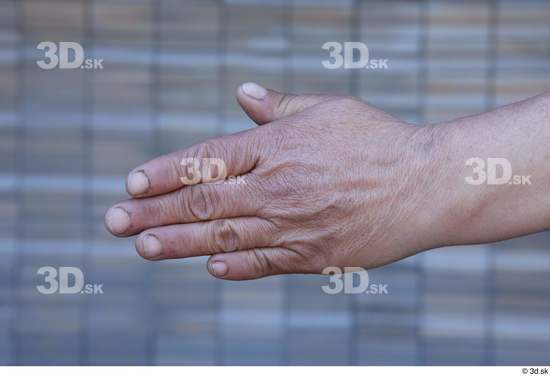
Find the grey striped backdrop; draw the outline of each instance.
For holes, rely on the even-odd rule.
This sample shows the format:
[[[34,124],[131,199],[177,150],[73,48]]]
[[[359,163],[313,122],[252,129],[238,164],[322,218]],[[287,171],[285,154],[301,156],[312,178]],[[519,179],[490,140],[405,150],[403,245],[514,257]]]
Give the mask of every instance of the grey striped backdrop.
[[[550,2],[541,0],[426,1],[198,0],[0,0],[0,364],[369,364],[412,365],[467,364],[548,364],[550,353],[550,237],[544,233],[497,244],[437,250],[371,272],[371,281],[389,284],[389,296],[325,295],[320,290],[326,279],[314,276],[277,277],[247,282],[217,282],[206,273],[203,259],[149,263],[136,256],[131,240],[113,239],[103,230],[102,215],[111,203],[124,197],[123,177],[130,169],[148,158],[207,138],[252,127],[232,98],[238,83],[253,80],[280,90],[354,94],[406,120],[418,123],[436,122],[482,111],[550,89]],[[327,57],[319,46],[328,41],[365,41],[373,58],[389,58],[389,71],[324,70],[319,62]],[[44,282],[35,272],[43,265],[81,267],[88,282],[104,283],[104,295],[40,295],[35,286]],[[35,63],[44,56],[35,47],[46,40],[80,42],[89,57],[104,58],[104,70],[40,70]]]

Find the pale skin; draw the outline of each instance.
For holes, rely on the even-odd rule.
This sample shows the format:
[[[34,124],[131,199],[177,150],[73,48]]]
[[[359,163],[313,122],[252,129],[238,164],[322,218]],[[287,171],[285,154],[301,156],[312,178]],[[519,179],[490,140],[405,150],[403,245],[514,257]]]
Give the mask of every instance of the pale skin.
[[[207,270],[216,277],[231,280],[242,280],[289,273],[321,273],[328,266],[375,268],[436,247],[460,244],[473,244],[501,240],[548,229],[550,224],[550,94],[545,94],[486,113],[437,125],[415,126],[404,122],[357,99],[346,97],[283,94],[248,82],[238,89],[237,99],[243,109],[260,127],[211,140],[149,161],[130,172],[126,184],[130,199],[115,205],[106,213],[106,226],[113,235],[125,237],[136,235],[136,249],[141,256],[149,260],[175,259],[209,255]],[[475,175],[466,161],[471,158],[507,158],[515,175],[530,176],[530,184],[471,185],[464,178]],[[231,183],[186,185],[180,177],[187,176],[183,158],[220,158],[226,163],[228,175],[242,177]]]

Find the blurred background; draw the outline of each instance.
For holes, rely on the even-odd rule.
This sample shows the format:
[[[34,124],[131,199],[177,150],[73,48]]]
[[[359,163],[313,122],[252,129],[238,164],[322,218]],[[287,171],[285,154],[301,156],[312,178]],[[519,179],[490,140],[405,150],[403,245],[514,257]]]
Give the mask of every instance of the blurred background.
[[[541,0],[431,1],[195,0],[0,0],[0,360],[0,364],[34,365],[115,364],[209,365],[213,364],[322,365],[437,365],[546,364],[550,358],[550,235],[544,233],[496,244],[432,251],[371,272],[371,282],[388,284],[389,295],[325,295],[321,289],[328,279],[318,276],[285,276],[245,282],[217,281],[206,272],[204,259],[150,263],[136,256],[132,240],[111,238],[103,228],[103,214],[111,204],[125,197],[124,178],[128,171],[149,158],[218,135],[253,127],[234,101],[234,93],[240,82],[255,81],[278,90],[356,95],[393,114],[414,123],[437,122],[488,110],[550,89],[550,1]],[[388,59],[388,70],[324,69],[320,63],[329,55],[320,47],[327,41],[361,41],[368,45],[371,58]],[[79,267],[87,282],[103,284],[104,295],[40,294],[35,287],[45,282],[36,270],[45,265]],[[36,64],[45,54],[35,48],[41,41],[70,41],[82,44],[87,58],[103,58],[102,70],[40,69]]]

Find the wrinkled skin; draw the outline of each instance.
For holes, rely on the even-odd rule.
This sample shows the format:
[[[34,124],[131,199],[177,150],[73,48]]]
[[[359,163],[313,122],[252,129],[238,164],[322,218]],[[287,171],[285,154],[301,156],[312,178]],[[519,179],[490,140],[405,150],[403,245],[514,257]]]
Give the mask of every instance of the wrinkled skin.
[[[376,267],[440,245],[443,233],[452,225],[444,220],[444,198],[438,187],[438,130],[430,126],[420,127],[409,125],[359,100],[345,97],[303,96],[285,95],[252,87],[260,101],[240,89],[237,98],[250,117],[262,126],[202,143],[187,149],[154,159],[137,168],[129,175],[127,186],[132,199],[115,205],[108,213],[106,219],[107,228],[117,236],[139,235],[135,246],[142,257],[154,260],[210,255],[208,271],[219,278],[240,280],[287,273],[320,273],[328,266],[351,267]],[[180,161],[186,157],[203,157],[220,158],[226,163],[229,175],[243,177],[235,183],[184,185],[179,178],[187,173]]]

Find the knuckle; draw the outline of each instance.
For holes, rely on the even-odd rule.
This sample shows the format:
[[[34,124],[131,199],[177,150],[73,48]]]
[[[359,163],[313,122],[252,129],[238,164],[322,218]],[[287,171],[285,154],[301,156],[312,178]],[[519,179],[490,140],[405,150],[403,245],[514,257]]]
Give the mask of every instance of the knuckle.
[[[297,99],[299,97],[296,95],[291,94],[287,94],[282,96],[281,97],[276,105],[274,111],[276,116],[284,116],[288,111]]]
[[[227,144],[222,136],[222,138],[218,138],[210,139],[198,145],[197,149],[194,155],[195,158],[199,159],[201,164],[202,164],[204,158],[219,158],[223,160],[223,156],[227,155]],[[224,160],[225,163],[228,162]]]
[[[299,202],[303,203],[310,193],[301,185],[296,182],[301,181],[303,174],[298,170],[302,169],[298,166],[294,167],[294,171],[290,171],[286,168],[282,169],[274,179],[270,179],[262,184],[261,191],[267,199],[263,201],[266,202],[268,207],[272,207],[278,204],[283,206],[294,205]]]
[[[248,263],[250,266],[252,274],[259,276],[261,276],[275,272],[272,263],[270,259],[266,253],[262,252],[257,249],[253,249],[247,253],[249,258]]]
[[[185,178],[185,185],[194,185],[201,182],[202,164],[204,158],[208,158],[213,152],[213,141],[209,140],[193,146],[187,150],[178,158],[171,161],[173,170],[179,179]]]
[[[284,274],[296,272],[300,270],[298,263],[301,259],[292,254],[288,254],[282,249],[275,248],[265,249],[259,249],[255,248],[248,252],[248,256],[249,258],[248,263],[253,274],[260,277],[270,275]]]
[[[230,157],[231,143],[227,142],[227,138],[220,138],[208,140],[192,147],[180,156],[179,160],[172,160],[173,169],[180,179],[185,178],[185,185],[193,185],[226,178],[228,162],[228,158]],[[216,177],[211,176],[213,172]]]
[[[183,165],[182,164],[182,159],[184,158],[172,157],[167,157],[166,160],[167,160],[169,177],[170,180],[178,183],[177,185],[179,186],[183,176],[185,176],[186,173]]]
[[[237,230],[233,222],[229,220],[221,220],[212,222],[211,227],[211,236],[209,237],[210,245],[212,250],[217,253],[222,252],[229,252],[234,251],[239,249],[240,241],[239,235]]]
[[[212,186],[206,185],[199,185],[197,186],[189,187],[189,189],[185,189],[181,191],[184,196],[184,206],[189,214],[197,221],[206,221],[215,217],[216,208],[219,202],[219,200],[215,191]]]
[[[194,158],[198,158],[213,157],[212,153],[216,152],[215,151],[215,144],[214,140],[208,140],[199,144],[195,150],[194,151],[193,156]]]
[[[142,210],[143,216],[147,223],[163,223],[166,217],[170,217],[168,198],[164,197],[159,197],[161,198],[148,200],[141,206]]]

